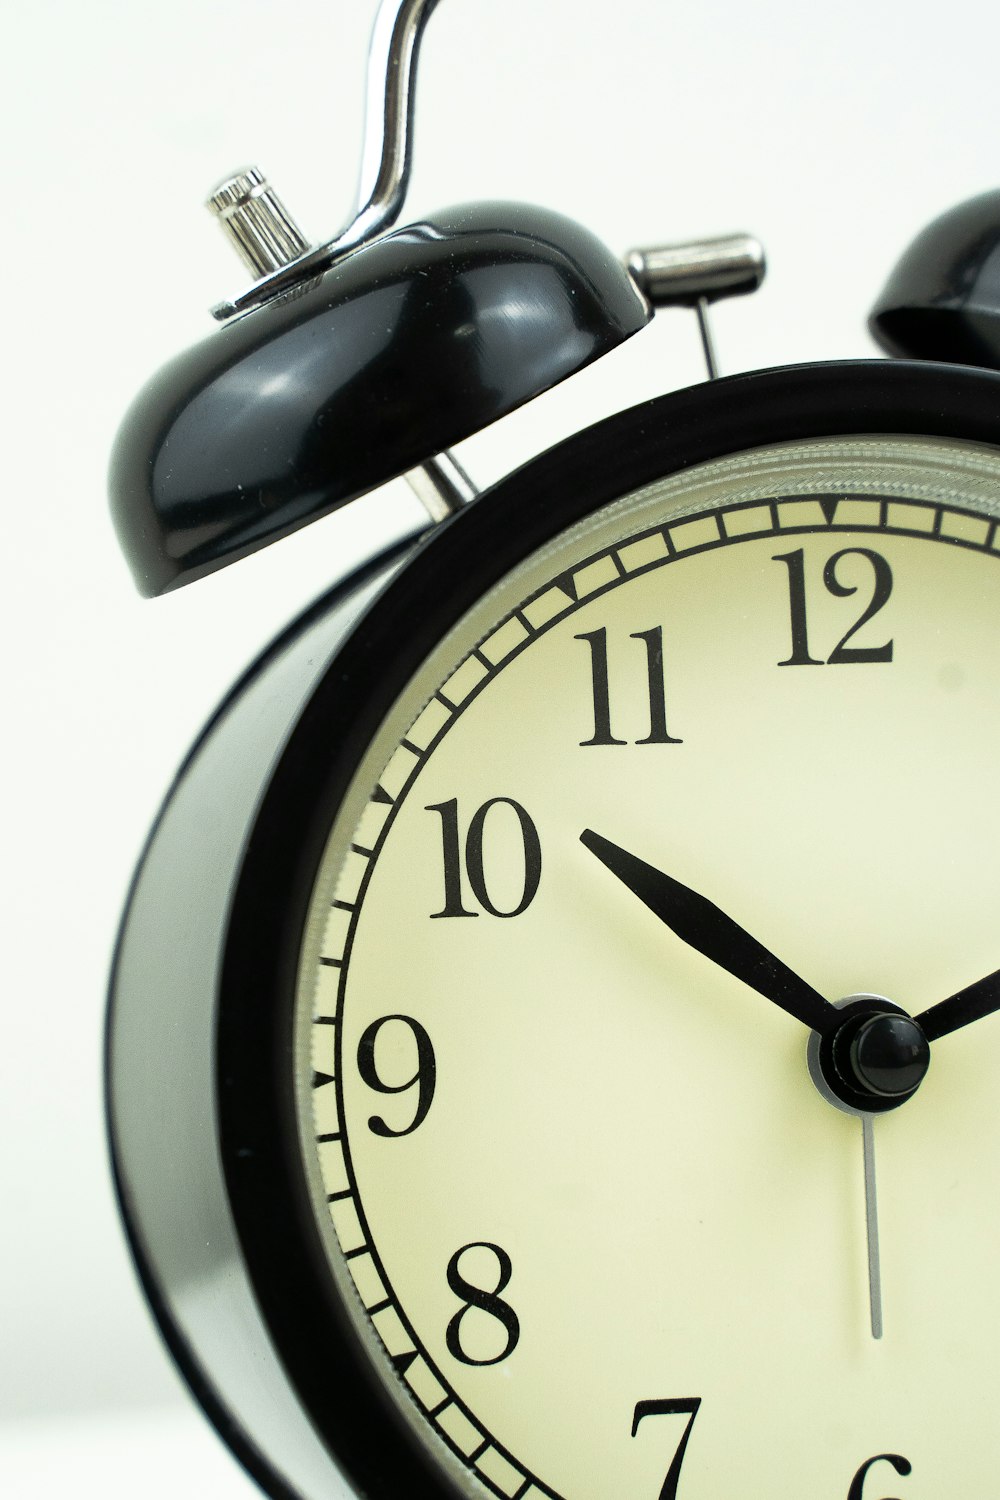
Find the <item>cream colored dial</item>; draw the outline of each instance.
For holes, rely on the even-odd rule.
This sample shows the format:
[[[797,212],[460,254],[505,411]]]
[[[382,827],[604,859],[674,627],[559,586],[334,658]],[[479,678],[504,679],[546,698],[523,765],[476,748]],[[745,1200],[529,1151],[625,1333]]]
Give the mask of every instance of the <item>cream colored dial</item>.
[[[977,1500],[996,1489],[1000,1448],[993,1421],[1000,1342],[1000,1211],[994,1180],[1000,1156],[1000,1016],[988,1015],[933,1042],[929,1072],[911,1099],[875,1117],[884,1335],[872,1338],[861,1123],[821,1095],[807,1067],[808,1026],[676,934],[580,841],[589,829],[713,902],[828,1001],[874,992],[914,1016],[1000,966],[1000,802],[994,780],[1000,733],[1000,464],[986,450],[934,441],[871,439],[790,445],[699,468],[618,502],[524,563],[442,642],[382,729],[329,836],[302,954],[298,1021],[302,1152],[331,1272],[404,1410],[462,1494],[577,1500],[779,1500],[807,1494],[815,1500]]]

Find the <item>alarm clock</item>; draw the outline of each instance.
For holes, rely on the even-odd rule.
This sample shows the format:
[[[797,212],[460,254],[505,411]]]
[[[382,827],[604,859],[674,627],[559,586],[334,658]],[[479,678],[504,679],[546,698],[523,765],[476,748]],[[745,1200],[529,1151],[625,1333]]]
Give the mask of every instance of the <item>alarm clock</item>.
[[[384,0],[373,37],[369,169],[356,218],[328,244],[311,246],[256,168],[227,180],[212,202],[258,279],[217,309],[222,327],[155,377],[124,421],[112,463],[112,511],[139,588],[152,595],[189,583],[403,473],[426,502],[429,526],[338,582],[279,636],[232,690],[188,756],[152,830],[130,893],[114,961],[108,1029],[108,1107],[115,1182],[138,1273],[171,1353],[220,1435],[272,1499],[718,1500],[720,1496],[925,1500],[989,1495],[1000,1455],[994,1434],[1000,1221],[990,1182],[1000,1151],[996,1061],[1000,808],[993,788],[1000,698],[1000,193],[945,214],[903,256],[871,318],[890,360],[802,366],[709,381],[607,417],[479,494],[448,449],[640,332],[664,304],[693,308],[713,375],[709,304],[760,284],[764,255],[751,236],[640,250],[621,261],[575,222],[525,205],[471,204],[398,228],[408,172],[413,81],[430,0]]]

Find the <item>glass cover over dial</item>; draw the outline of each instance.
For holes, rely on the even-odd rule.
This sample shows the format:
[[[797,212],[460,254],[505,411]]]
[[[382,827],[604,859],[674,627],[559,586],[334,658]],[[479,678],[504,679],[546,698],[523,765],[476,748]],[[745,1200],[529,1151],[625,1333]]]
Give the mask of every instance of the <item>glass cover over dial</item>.
[[[382,724],[329,831],[301,948],[296,1008],[296,1093],[302,1165],[331,1280],[413,1431],[434,1451],[456,1494],[527,1500],[701,1500],[808,1495],[818,1500],[970,1500],[995,1491],[1000,1452],[994,1417],[1000,1324],[1000,1206],[994,1180],[1000,1156],[1000,1021],[981,994],[975,1014],[933,1008],[1000,969],[1000,803],[994,774],[1000,734],[1000,459],[985,447],[933,439],[869,437],[792,443],[730,457],[660,481],[593,514],[516,568],[443,638]]]

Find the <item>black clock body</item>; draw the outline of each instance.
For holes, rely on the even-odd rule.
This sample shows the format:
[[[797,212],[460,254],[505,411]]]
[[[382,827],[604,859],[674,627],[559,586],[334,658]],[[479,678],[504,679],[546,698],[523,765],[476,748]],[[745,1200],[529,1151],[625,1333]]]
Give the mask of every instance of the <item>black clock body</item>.
[[[117,1188],[135,1259],[164,1336],[202,1407],[244,1465],[274,1500],[321,1500],[338,1495],[452,1500],[463,1491],[403,1418],[329,1274],[308,1200],[294,1116],[292,1010],[296,968],[307,908],[329,827],[361,758],[392,705],[435,645],[512,567],[615,498],[708,461],[798,439],[911,434],[1000,448],[1000,374],[930,363],[871,362],[779,369],[720,381],[657,399],[605,420],[533,461],[428,535],[385,554],[309,608],[260,658],[226,699],[183,766],[157,820],[133,886],[116,954],[108,1035],[108,1109]]]

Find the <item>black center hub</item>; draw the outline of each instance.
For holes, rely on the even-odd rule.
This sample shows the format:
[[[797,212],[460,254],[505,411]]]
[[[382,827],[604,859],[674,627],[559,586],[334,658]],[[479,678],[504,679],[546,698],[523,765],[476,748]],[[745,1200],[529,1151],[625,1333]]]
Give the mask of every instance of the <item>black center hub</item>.
[[[847,1002],[842,1008],[840,1025],[830,1034],[820,1039],[814,1055],[821,1079],[816,1080],[824,1093],[832,1093],[836,1101],[869,1114],[894,1109],[913,1096],[925,1077],[930,1061],[930,1046],[919,1024],[900,1008],[877,996],[864,996]]]

